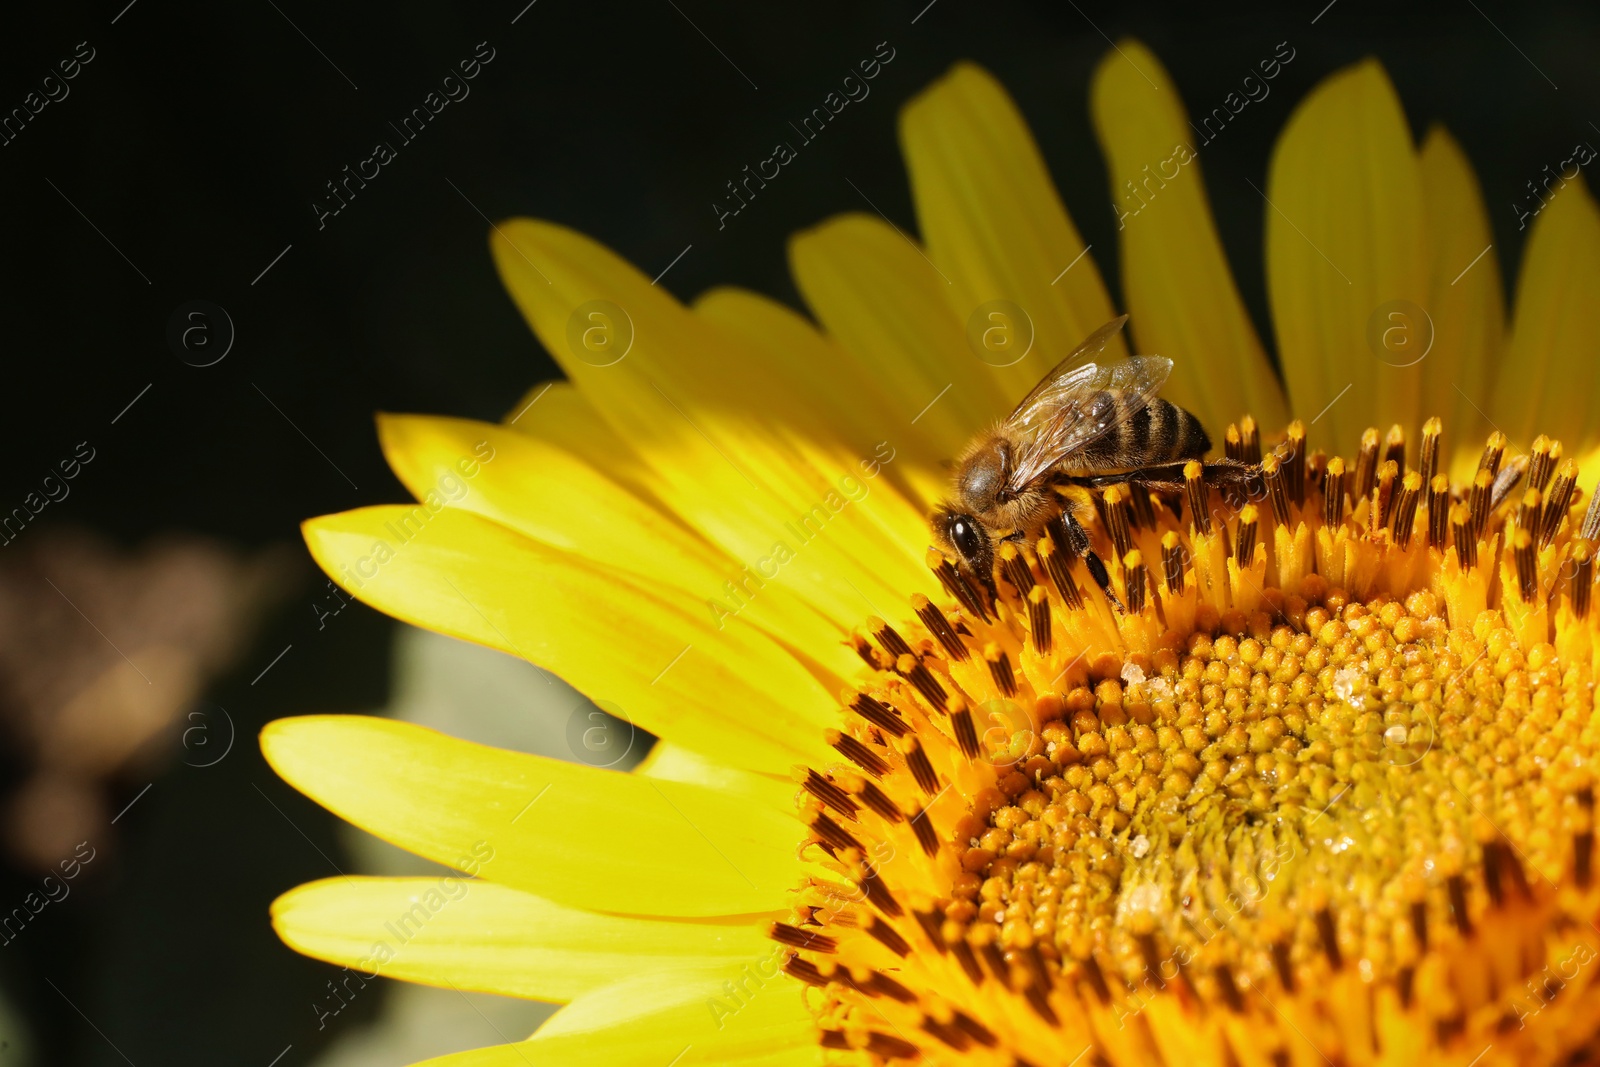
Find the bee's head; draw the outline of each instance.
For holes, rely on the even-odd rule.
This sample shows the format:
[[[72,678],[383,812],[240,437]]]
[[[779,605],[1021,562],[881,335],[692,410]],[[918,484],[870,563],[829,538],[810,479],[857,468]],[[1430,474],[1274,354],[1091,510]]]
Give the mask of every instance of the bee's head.
[[[934,513],[931,525],[933,534],[940,550],[986,587],[991,583],[994,560],[993,543],[988,533],[974,517],[946,503]]]

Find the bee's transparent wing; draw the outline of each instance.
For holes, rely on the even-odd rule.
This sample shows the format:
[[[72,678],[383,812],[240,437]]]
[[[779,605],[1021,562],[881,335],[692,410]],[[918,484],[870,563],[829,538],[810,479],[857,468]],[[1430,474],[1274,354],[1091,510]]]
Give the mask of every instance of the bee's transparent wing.
[[[1020,429],[1025,429],[1036,421],[1041,414],[1048,416],[1054,405],[1041,406],[1040,401],[1048,395],[1083,387],[1094,388],[1087,383],[1097,372],[1095,361],[1109,342],[1122,328],[1128,319],[1126,314],[1107,323],[1092,333],[1043,377],[1016,406],[1006,420],[1007,424]]]
[[[1007,488],[1018,492],[1043,476],[1063,460],[1143,411],[1167,380],[1173,365],[1170,359],[1152,356],[1132,358],[1112,364],[1087,364],[1034,391],[1032,404],[1023,414],[1028,420],[1017,424],[1026,429],[1024,446],[1018,451],[1007,479]],[[1114,394],[1116,402],[1107,402],[1101,395]]]

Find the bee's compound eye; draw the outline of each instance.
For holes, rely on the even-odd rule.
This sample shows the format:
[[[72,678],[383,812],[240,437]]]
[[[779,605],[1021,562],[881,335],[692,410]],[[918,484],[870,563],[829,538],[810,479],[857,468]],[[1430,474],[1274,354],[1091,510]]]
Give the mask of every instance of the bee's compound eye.
[[[952,515],[949,520],[948,533],[951,542],[966,560],[972,560],[980,554],[982,547],[981,536],[972,517],[965,515]]]

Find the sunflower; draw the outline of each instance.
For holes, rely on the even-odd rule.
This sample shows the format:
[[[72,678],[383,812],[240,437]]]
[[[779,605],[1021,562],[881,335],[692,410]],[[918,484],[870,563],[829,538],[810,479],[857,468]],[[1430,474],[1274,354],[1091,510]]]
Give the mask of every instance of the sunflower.
[[[947,459],[1114,310],[1017,110],[991,75],[962,63],[905,108],[901,126],[922,241],[869,214],[836,218],[793,239],[792,272],[820,327],[760,295],[718,288],[686,308],[594,241],[550,223],[518,220],[494,229],[492,251],[512,296],[569,378],[531,391],[502,426],[416,415],[379,419],[387,460],[419,502],[326,515],[304,526],[316,561],[355,597],[407,622],[500,649],[551,670],[662,739],[634,774],[478,746],[410,725],[357,715],[286,718],[263,731],[265,756],[287,781],[346,820],[453,870],[434,879],[327,879],[288,891],[272,909],[282,939],[361,981],[376,975],[563,1004],[528,1040],[429,1061],[440,1064],[1070,1064],[1560,1063],[1586,1051],[1600,1028],[1593,828],[1594,510],[1585,516],[1576,460],[1600,442],[1591,347],[1600,310],[1600,216],[1580,180],[1569,180],[1534,220],[1509,328],[1481,193],[1460,148],[1440,129],[1415,146],[1387,75],[1371,60],[1332,75],[1297,108],[1275,151],[1265,191],[1267,276],[1282,383],[1244,309],[1206,203],[1194,133],[1158,60],[1128,40],[1095,71],[1090,100],[1118,208],[1125,298],[1136,349],[1175,357],[1168,390],[1257,472],[1243,490],[1217,491],[1192,464],[1179,493],[1114,485],[1082,502],[1120,610],[1051,535],[1002,547],[991,585],[924,548]]]

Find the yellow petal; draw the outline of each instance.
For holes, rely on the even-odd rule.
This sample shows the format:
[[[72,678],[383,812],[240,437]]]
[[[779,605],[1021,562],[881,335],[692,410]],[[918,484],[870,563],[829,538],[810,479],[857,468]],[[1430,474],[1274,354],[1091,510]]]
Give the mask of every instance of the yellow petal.
[[[1379,63],[1367,59],[1328,78],[1295,110],[1273,154],[1265,204],[1268,290],[1281,361],[1294,413],[1313,422],[1308,435],[1313,446],[1349,452],[1366,426],[1416,425],[1422,370],[1416,361],[1422,333],[1417,310],[1429,299],[1420,169],[1400,101]]]
[[[1057,194],[1040,153],[1016,105],[992,74],[964,61],[906,105],[901,115],[900,132],[920,229],[931,260],[951,282],[942,292],[962,327],[990,301],[1009,301],[1022,309],[1033,328],[1033,349],[1025,359],[991,372],[1013,404],[1064,355],[1115,314],[1094,260],[1084,254],[1085,246]],[[1112,342],[1112,355],[1125,353],[1121,337]]]
[[[1008,395],[965,341],[963,321],[951,310],[946,288],[950,283],[902,233],[875,217],[849,213],[792,236],[789,247],[791,272],[806,304],[830,334],[885,384],[892,406],[884,412],[888,434],[923,434],[941,457],[953,457],[979,427],[1006,414],[1022,394]]]
[[[814,1019],[802,999],[798,984],[775,971],[781,957],[769,951],[738,964],[685,975],[643,975],[588,993],[558,1012],[528,1041],[434,1059],[415,1067],[698,1067],[703,1064],[733,1067],[819,1067],[823,1060]]]
[[[446,875],[438,878],[331,878],[300,886],[274,900],[271,911],[274,928],[289,946],[309,956],[354,969],[354,982],[382,977],[560,1003],[643,971],[710,967],[729,958],[741,962],[773,951],[758,926],[661,921],[608,915],[562,905],[495,882]]]
[[[1600,443],[1600,404],[1596,400],[1598,379],[1595,346],[1600,333],[1600,215],[1581,175],[1557,190],[1533,221],[1518,280],[1513,321],[1507,353],[1495,376],[1494,405],[1490,412],[1517,450],[1527,451],[1534,435],[1542,432],[1562,440],[1567,456],[1584,457]]]
[[[731,764],[786,774],[793,762],[829,757],[820,732],[834,721],[833,696],[844,683],[839,676],[813,677],[786,651],[740,616],[716,619],[702,601],[678,590],[533,542],[500,525],[448,507],[420,523],[416,508],[392,506],[361,509],[307,521],[303,530],[313,557],[336,582],[367,604],[412,624],[506,651],[554,672],[591,698],[615,703],[634,724]]]
[[[693,305],[697,314],[733,337],[752,360],[757,360],[774,375],[772,390],[797,395],[796,408],[827,421],[823,429],[845,444],[853,456],[873,457],[883,448],[893,449],[898,457],[882,471],[914,499],[917,485],[948,480],[941,463],[949,456],[939,451],[930,438],[919,432],[901,432],[886,413],[897,411],[903,401],[887,392],[883,376],[791,309],[763,295],[730,287],[719,287],[701,296]],[[921,480],[911,478],[907,472],[920,467]],[[907,424],[916,410],[905,411]]]
[[[490,424],[442,417],[379,415],[379,432],[385,455],[398,477],[419,501],[440,502],[484,516],[536,540],[590,560],[678,588],[696,597],[716,597],[732,611],[724,583],[740,575],[740,565],[711,547],[678,520],[645,503],[578,456],[533,437]],[[840,647],[840,627],[810,609],[791,589],[776,585],[752,600],[742,615],[790,647],[821,650],[836,670],[854,672],[853,654]],[[882,537],[872,540],[873,547],[902,544]]]
[[[653,479],[644,464],[628,444],[607,425],[594,408],[572,383],[560,380],[541,383],[530,389],[506,415],[506,426],[578,456],[606,471],[611,478],[630,489],[640,499],[659,507]]]
[[[796,788],[793,782],[742,771],[668,741],[657,741],[648,754],[634,769],[633,773],[660,779],[693,783],[716,789],[734,786],[746,795],[761,793],[769,805],[781,810],[793,810]]]
[[[273,721],[261,732],[262,751],[276,772],[297,789],[345,820],[416,854],[571,907],[645,915],[708,916],[764,912],[782,908],[802,867],[793,852],[802,832],[794,816],[740,798],[738,792],[652,779],[469,743],[416,725],[366,716],[309,716]]]
[[[539,1064],[656,1065],[677,1061],[679,1067],[695,1064],[737,1064],[746,1067],[811,1067],[823,1061],[816,1033],[816,1021],[804,1003],[798,983],[777,971],[783,955],[769,950],[736,965],[726,965],[694,975],[657,977],[645,974],[584,996],[551,1017],[527,1044]]]
[[[1112,199],[1118,222],[1124,292],[1137,351],[1170,357],[1176,362],[1164,395],[1195,413],[1215,433],[1247,411],[1272,432],[1288,423],[1285,397],[1235,284],[1210,210],[1196,150],[1213,126],[1191,127],[1177,89],[1157,58],[1138,41],[1125,39],[1098,64],[1091,87],[1091,109],[1100,143],[1106,155]]]
[[[443,417],[382,414],[378,417],[379,440],[392,470],[419,502],[431,494],[449,505],[479,514],[541,542],[627,571],[673,580],[686,588],[719,586],[728,561],[683,526],[647,505],[580,456],[539,439],[487,423]]]
[[[1444,420],[1448,469],[1457,480],[1467,480],[1474,471],[1486,437],[1494,428],[1484,416],[1491,404],[1488,383],[1503,342],[1504,308],[1500,273],[1481,189],[1463,150],[1448,132],[1437,126],[1429,130],[1420,154],[1429,241],[1431,299],[1428,305],[1434,328],[1434,347],[1424,364],[1424,418],[1438,414]]]
[[[787,529],[829,498],[865,457],[848,455],[840,442],[822,440],[809,460],[780,428],[804,417],[789,394],[773,390],[761,366],[734,337],[688,310],[605,247],[570,230],[533,220],[515,220],[498,227],[493,247],[503,275],[531,325],[609,425],[652,467],[662,497],[680,517],[732,558],[755,570],[781,540],[798,552]],[[803,549],[808,567],[780,567],[772,573],[825,617],[841,625],[860,616],[862,597],[883,602],[917,587],[912,579],[896,584],[894,564],[882,544],[848,540],[848,523]],[[609,339],[602,355],[617,361],[601,367],[585,357],[584,333],[601,329]],[[600,325],[579,328],[597,314]],[[528,263],[538,262],[542,276],[533,274]]]

